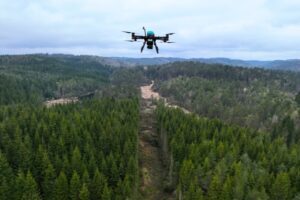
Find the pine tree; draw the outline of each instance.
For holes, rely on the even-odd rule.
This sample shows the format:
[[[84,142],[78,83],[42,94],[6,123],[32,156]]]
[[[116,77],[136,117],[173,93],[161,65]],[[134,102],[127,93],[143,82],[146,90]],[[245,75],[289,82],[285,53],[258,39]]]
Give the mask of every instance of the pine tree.
[[[13,179],[14,181],[14,178],[12,170],[9,165],[4,155],[0,152],[0,199],[9,199],[10,195],[11,184],[10,184]]]
[[[112,196],[110,188],[106,185],[108,184],[105,184],[101,197],[101,200],[109,200],[113,199],[111,198]]]
[[[15,182],[15,187],[14,185],[15,195],[15,199],[22,199],[22,195],[25,193],[26,177],[22,171],[20,170],[19,169]]]
[[[58,200],[68,200],[69,195],[68,190],[69,190],[68,185],[68,183],[65,173],[62,171],[59,175],[55,182],[55,199]]]
[[[289,177],[287,173],[283,172],[282,172],[278,174],[277,174],[276,178],[272,186],[271,193],[271,195],[272,199],[277,200],[284,200],[289,199],[289,193],[291,185]]]
[[[125,179],[123,181],[121,180],[120,179],[115,190],[116,193],[115,198],[117,200],[125,199],[129,199],[131,190],[130,189],[129,179],[127,175],[126,175]]]
[[[190,185],[187,192],[184,195],[184,199],[195,200],[203,200],[204,198],[202,192],[202,190],[200,186],[197,181],[197,177],[194,177],[193,181],[191,181]]]
[[[90,186],[90,191],[91,195],[90,195],[92,200],[97,200],[101,197],[104,187],[107,183],[105,176],[101,173],[100,173],[98,169],[96,169],[93,179]]]
[[[247,180],[245,175],[246,171],[244,168],[243,164],[240,162],[236,163],[234,163],[233,166],[235,175],[234,178],[233,194],[233,198],[238,199],[243,199],[245,195],[245,187],[247,183],[246,182]]]
[[[190,183],[190,181],[193,180],[194,176],[194,166],[191,160],[184,160],[182,166],[180,170],[179,179],[179,183],[181,187],[181,192],[186,193],[184,192],[188,190]]]
[[[28,172],[26,176],[24,188],[24,192],[21,197],[22,200],[28,200],[26,199],[35,200],[39,200],[41,199],[39,194],[36,182],[32,176],[31,172]]]
[[[84,172],[82,176],[82,183],[85,183],[87,187],[88,186],[90,185],[90,177],[87,169],[85,168]]]
[[[269,198],[265,191],[264,192],[264,188],[262,191],[259,191],[255,189],[248,191],[248,193],[246,197],[244,198],[247,200],[268,200]]]
[[[70,183],[70,196],[71,200],[78,200],[79,198],[79,194],[81,187],[80,179],[76,171],[73,171],[73,173]]]
[[[73,169],[70,164],[68,157],[66,154],[63,154],[63,160],[62,167],[61,171],[64,171],[64,173],[66,176],[67,177],[71,177],[73,171],[71,170]]]
[[[55,188],[55,181],[56,177],[55,176],[55,172],[53,167],[51,163],[50,162],[44,173],[44,179],[42,183],[43,199],[48,200],[52,200],[54,198]]]
[[[79,194],[79,199],[82,200],[89,200],[90,195],[88,189],[88,188],[84,182],[83,184]]]
[[[72,168],[74,170],[79,174],[81,175],[83,174],[83,170],[81,158],[81,154],[79,148],[76,146],[74,150],[73,150],[71,162]]]
[[[221,196],[223,200],[231,200],[232,198],[232,189],[233,185],[231,177],[227,177],[224,184],[223,185],[222,192]]]
[[[123,198],[129,198],[132,190],[130,189],[132,188],[129,176],[127,175],[126,175],[122,183],[122,192]]]
[[[12,199],[10,192],[10,186],[7,181],[6,178],[2,178],[0,184],[0,200]]]
[[[209,186],[208,193],[208,199],[211,200],[222,200],[221,196],[222,190],[222,184],[220,180],[218,175],[214,175],[216,176],[213,176],[212,180]]]
[[[127,169],[126,171],[129,176],[128,179],[129,177],[130,184],[133,184],[137,182],[137,174],[136,172],[138,171],[137,167],[138,167],[136,159],[132,156],[131,156],[128,163]]]

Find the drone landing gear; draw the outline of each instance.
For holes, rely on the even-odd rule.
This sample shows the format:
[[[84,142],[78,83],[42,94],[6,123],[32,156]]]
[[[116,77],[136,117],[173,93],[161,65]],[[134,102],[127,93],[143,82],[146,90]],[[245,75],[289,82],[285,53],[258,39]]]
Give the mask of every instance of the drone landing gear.
[[[159,54],[159,49],[156,43],[156,41],[154,41],[154,44],[157,54]]]
[[[143,51],[144,47],[146,43],[146,42],[145,40],[141,48],[141,54]]]

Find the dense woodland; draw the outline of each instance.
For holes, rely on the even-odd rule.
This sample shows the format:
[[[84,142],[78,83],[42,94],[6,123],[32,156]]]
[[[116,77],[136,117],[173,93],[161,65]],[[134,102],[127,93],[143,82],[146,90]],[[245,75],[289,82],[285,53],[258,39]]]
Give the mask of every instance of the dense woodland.
[[[296,199],[300,198],[300,142],[299,138],[293,145],[288,145],[285,138],[280,135],[274,137],[270,133],[253,131],[253,130],[225,124],[218,120],[211,120],[199,117],[195,115],[185,114],[180,109],[167,108],[161,105],[157,108],[158,129],[161,133],[162,143],[168,146],[162,149],[169,149],[164,152],[168,162],[170,173],[169,184],[177,189],[177,196],[186,199],[230,200],[233,199],[271,199],[275,200]]]
[[[169,178],[168,189],[177,189],[177,197],[185,199],[287,199],[298,199],[300,195],[300,162],[299,158],[300,130],[299,108],[300,74],[295,72],[240,68],[215,64],[211,65],[192,62],[177,63],[154,67],[146,71],[147,76],[155,81],[156,90],[170,101],[194,112],[201,116],[191,115],[185,115],[182,111],[161,107],[157,110],[158,128],[161,134],[161,144],[164,152],[166,163],[169,167]]]
[[[298,112],[300,103],[296,101],[296,96],[300,90],[300,73],[294,72],[281,71],[258,69],[251,69],[218,65],[212,65],[190,62],[187,63],[178,63],[170,64],[151,69],[147,73],[149,77],[156,80],[156,88],[163,96],[176,103],[202,116],[210,118],[217,118],[226,122],[256,129],[271,131],[274,126],[281,123],[286,117],[291,117],[295,124],[300,124],[300,120]]]
[[[138,173],[137,158],[137,142],[139,107],[137,98],[129,100],[119,100],[109,99],[88,101],[83,103],[52,107],[52,108],[26,106],[8,107],[2,107],[0,114],[0,195],[0,199],[55,199],[59,200],[76,199],[126,199],[136,194]]]
[[[102,65],[102,64],[92,59],[89,59],[83,56],[73,57],[75,56],[29,55],[22,56],[0,56],[0,104],[33,103],[40,103],[47,99],[51,99],[65,97],[70,97],[83,95],[96,90],[100,90],[109,84],[111,74],[113,70],[111,67]]]
[[[127,71],[105,66],[90,57],[79,56],[49,55],[28,55],[24,56],[0,56],[0,187],[0,199],[6,200],[11,199],[55,199],[59,200],[68,199],[117,199],[136,198],[138,188],[137,139],[139,118],[139,101],[137,97],[138,92],[132,83],[124,84]],[[95,93],[93,100],[83,100],[79,103],[48,108],[42,105],[45,100],[58,98],[79,96],[91,92]]]
[[[45,199],[49,200],[68,199],[138,199],[139,171],[137,149],[137,141],[140,119],[140,111],[139,86],[155,80],[155,89],[172,102],[191,110],[197,114],[185,114],[179,110],[167,108],[159,104],[156,112],[157,128],[160,135],[160,144],[169,172],[166,190],[175,191],[178,199],[206,199],[210,200],[243,199],[300,199],[300,118],[299,114],[300,100],[300,74],[295,72],[240,68],[213,64],[213,65],[190,62],[183,62],[150,67],[122,68],[107,66],[93,57],[56,55],[28,55],[26,56],[0,56],[0,199]],[[93,92],[92,99],[87,100],[81,99],[77,104],[60,105],[48,108],[41,104],[48,99],[79,96]]]

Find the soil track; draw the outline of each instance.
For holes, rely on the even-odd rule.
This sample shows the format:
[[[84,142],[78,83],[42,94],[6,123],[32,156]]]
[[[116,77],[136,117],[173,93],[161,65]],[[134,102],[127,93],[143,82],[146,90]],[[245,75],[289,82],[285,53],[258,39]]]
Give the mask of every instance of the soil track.
[[[174,108],[178,108],[182,110],[185,113],[191,113],[190,111],[180,106],[173,104],[169,102],[168,102],[166,98],[161,96],[159,93],[154,91],[152,87],[153,87],[154,83],[154,81],[151,81],[153,82],[149,85],[143,86],[140,87],[141,91],[142,98],[145,100],[153,100],[151,99],[159,100],[163,100],[166,106]]]
[[[161,98],[159,94],[153,91],[152,92],[153,81],[152,84],[147,86],[142,86],[141,89],[142,96],[140,120],[139,148],[139,152],[140,180],[140,190],[141,198],[147,200],[168,200],[175,199],[174,194],[164,191],[167,174],[167,170],[163,164],[162,151],[159,145],[159,136],[156,130],[156,121],[154,111],[156,107],[153,103],[152,98],[157,99]]]

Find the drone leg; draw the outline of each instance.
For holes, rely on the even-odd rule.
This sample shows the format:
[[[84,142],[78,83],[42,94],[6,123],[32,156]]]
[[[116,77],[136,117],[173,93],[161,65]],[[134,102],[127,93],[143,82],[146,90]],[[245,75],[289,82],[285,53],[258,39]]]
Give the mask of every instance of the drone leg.
[[[145,40],[141,48],[141,54],[143,51],[144,47],[146,43],[146,42]]]
[[[159,49],[156,43],[156,41],[154,41],[154,43],[157,54],[159,54]]]

